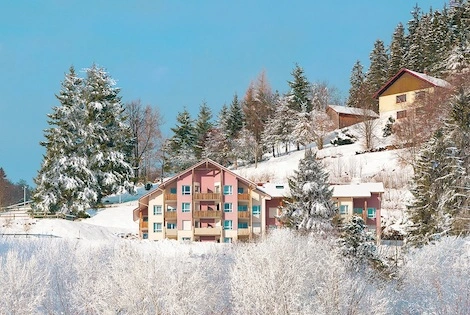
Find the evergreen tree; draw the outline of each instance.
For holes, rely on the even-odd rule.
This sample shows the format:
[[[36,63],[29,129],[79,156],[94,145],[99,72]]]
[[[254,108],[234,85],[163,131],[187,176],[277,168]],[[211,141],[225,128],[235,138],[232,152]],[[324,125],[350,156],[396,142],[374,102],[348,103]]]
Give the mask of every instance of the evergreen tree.
[[[296,64],[291,74],[294,80],[288,82],[291,91],[287,94],[290,96],[290,108],[298,112],[304,111],[307,112],[311,111],[312,107],[311,98],[311,92],[310,84],[305,75],[303,68]]]
[[[397,74],[400,69],[404,67],[405,63],[404,57],[405,57],[406,46],[405,31],[403,24],[399,23],[396,28],[393,34],[392,39],[389,50],[390,52],[390,56],[388,70],[388,77],[390,78]]]
[[[101,197],[124,190],[133,191],[133,186],[130,182],[134,175],[130,162],[133,148],[132,133],[129,126],[126,122],[125,109],[119,95],[120,89],[115,87],[116,83],[103,68],[94,65],[86,71],[86,79],[84,83],[82,98],[85,105],[86,114],[85,123],[87,127],[87,136],[84,141],[84,145],[90,164],[90,168],[96,180],[97,203],[101,203]]]
[[[227,133],[229,138],[233,139],[237,138],[238,134],[243,127],[244,123],[244,117],[242,107],[238,99],[238,95],[235,93],[232,102],[226,114],[228,115],[226,119],[227,119]]]
[[[412,14],[412,19],[408,23],[407,47],[407,52],[405,56],[406,63],[406,67],[414,71],[423,72],[424,70],[423,61],[424,55],[424,51],[422,43],[423,32],[424,28],[420,28],[420,22],[422,14],[421,9],[417,4],[413,9]]]
[[[329,186],[328,181],[328,174],[317,160],[315,154],[308,150],[304,159],[300,160],[298,170],[295,171],[293,176],[288,179],[291,196],[285,202],[285,207],[283,207],[280,219],[286,226],[302,230],[314,231],[319,232],[330,230],[332,226],[331,220],[336,213],[336,209],[333,204],[332,199],[332,191]]]
[[[343,255],[351,259],[355,262],[354,267],[359,268],[365,263],[369,263],[373,266],[383,268],[385,265],[378,256],[377,247],[371,232],[367,232],[364,220],[358,216],[353,216],[350,221],[346,222],[341,229],[341,236],[339,243]]]
[[[171,169],[175,172],[182,171],[197,162],[194,150],[196,140],[194,123],[187,109],[185,107],[184,110],[177,115],[177,123],[175,127],[170,129],[173,133],[173,135],[169,140],[169,149],[168,155],[171,162]]]
[[[383,41],[377,40],[374,45],[374,48],[370,55],[370,65],[369,70],[366,76],[366,85],[369,89],[368,94],[372,95],[379,90],[388,79],[388,57]],[[371,109],[378,113],[378,100],[373,100],[372,108]]]
[[[35,208],[41,211],[50,212],[76,212],[92,205],[97,201],[97,182],[91,167],[86,144],[90,135],[86,127],[87,115],[85,105],[82,98],[83,80],[77,76],[72,66],[62,83],[61,92],[55,97],[60,101],[60,106],[53,107],[53,113],[48,115],[50,128],[45,130],[45,136],[46,140],[40,143],[46,150],[42,165],[35,180],[36,187],[33,198]]]
[[[347,103],[347,106],[352,107],[360,107],[361,101],[361,89],[364,83],[365,79],[365,75],[363,72],[363,67],[359,60],[357,60],[353,67],[350,78],[350,84],[349,95]]]
[[[206,145],[207,140],[209,131],[214,127],[211,121],[212,115],[211,109],[207,105],[205,101],[200,107],[197,120],[196,119],[195,132],[195,136],[196,144],[194,149],[196,158],[198,160],[200,160]]]

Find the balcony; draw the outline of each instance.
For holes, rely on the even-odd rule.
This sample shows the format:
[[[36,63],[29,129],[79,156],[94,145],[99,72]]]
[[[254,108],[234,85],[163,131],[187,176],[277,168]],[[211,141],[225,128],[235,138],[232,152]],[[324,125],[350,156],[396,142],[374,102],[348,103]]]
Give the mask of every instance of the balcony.
[[[242,194],[238,194],[238,200],[241,201],[249,201],[250,199],[250,194],[246,193],[240,193]]]
[[[247,218],[245,219],[249,219],[251,215],[251,212],[249,211],[238,211],[238,218],[242,219]]]
[[[176,229],[170,229],[166,228],[166,236],[169,237],[176,237],[178,233],[178,230]]]
[[[165,211],[165,212],[164,216],[165,220],[176,219],[177,217],[177,212],[175,211]]]
[[[216,201],[220,200],[221,196],[221,194],[219,193],[194,193],[194,200],[201,200]]]
[[[220,227],[204,228],[194,228],[194,235],[201,236],[216,236],[221,234],[221,227],[219,226]]]
[[[207,210],[202,210],[198,211],[194,211],[193,213],[193,217],[196,218],[221,218],[221,211]]]
[[[238,228],[237,232],[238,236],[249,236],[250,234],[250,229],[248,228]]]
[[[165,194],[165,201],[169,202],[173,201],[177,201],[177,195],[175,194]]]

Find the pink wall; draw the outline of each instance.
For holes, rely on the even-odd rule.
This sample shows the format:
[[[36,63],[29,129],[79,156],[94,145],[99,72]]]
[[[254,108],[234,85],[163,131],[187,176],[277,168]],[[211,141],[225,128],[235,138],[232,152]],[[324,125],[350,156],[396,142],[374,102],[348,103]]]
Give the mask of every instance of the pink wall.
[[[223,181],[221,191],[223,194],[223,186],[228,185],[232,185],[232,195],[223,195],[223,203],[232,203],[232,212],[223,213],[224,217],[224,220],[232,220],[233,229],[235,230],[238,229],[238,179],[232,174],[225,172],[223,174]],[[222,212],[224,206],[222,204]]]
[[[282,205],[282,202],[283,198],[279,197],[274,197],[270,200],[266,200],[266,220],[265,224],[267,227],[271,225],[274,225],[279,226],[280,224],[278,220],[274,218],[269,218],[269,208],[276,208]]]
[[[192,172],[190,171],[181,176],[177,181],[177,229],[181,231],[183,227],[182,220],[192,220],[192,211],[186,213],[182,213],[182,203],[190,203],[193,208],[192,199],[193,188],[192,185]],[[191,186],[191,195],[182,195],[182,185],[187,185]]]
[[[369,219],[368,217],[366,224],[369,225],[375,225],[377,231],[381,231],[381,198],[380,193],[372,193],[370,198],[355,198],[353,202],[353,207],[356,208],[363,208],[363,211],[367,211],[367,209],[364,209],[364,204],[366,200],[367,202],[367,207],[370,208],[375,208],[376,210],[376,218],[374,219]]]

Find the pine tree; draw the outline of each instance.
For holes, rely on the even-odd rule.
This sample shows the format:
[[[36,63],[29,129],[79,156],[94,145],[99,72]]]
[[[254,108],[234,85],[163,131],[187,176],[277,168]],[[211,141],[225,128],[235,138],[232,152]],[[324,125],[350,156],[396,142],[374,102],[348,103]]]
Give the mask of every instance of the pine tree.
[[[380,260],[372,233],[367,231],[364,220],[358,216],[353,216],[350,221],[346,222],[341,229],[341,236],[339,243],[342,253],[345,256],[352,259],[355,263],[355,267],[361,268],[364,263],[369,263],[375,267],[385,267],[384,263]]]
[[[226,119],[227,119],[227,131],[229,138],[233,139],[237,138],[238,134],[243,127],[244,123],[244,117],[242,107],[238,99],[238,95],[235,93],[232,102],[226,114],[228,115]]]
[[[186,108],[177,114],[177,123],[175,127],[170,129],[173,133],[173,135],[169,140],[169,146],[170,152],[167,152],[171,162],[171,169],[175,172],[182,171],[197,162],[194,149],[196,143],[194,122],[191,117],[190,114]]]
[[[352,107],[359,107],[361,103],[360,92],[365,80],[365,75],[363,72],[363,67],[359,60],[357,60],[353,67],[350,78],[350,83],[349,96],[347,102],[347,106]]]
[[[290,88],[290,92],[288,94],[291,98],[290,108],[298,112],[304,111],[307,112],[311,111],[312,108],[310,88],[310,84],[305,75],[303,68],[296,64],[291,74],[294,80],[288,82]]]
[[[397,74],[400,69],[404,67],[405,63],[404,57],[405,57],[406,46],[405,31],[403,24],[399,23],[396,28],[393,35],[389,50],[390,52],[390,56],[388,70],[388,77],[390,78]]]
[[[203,104],[201,104],[195,126],[195,136],[196,144],[194,149],[196,158],[198,160],[200,160],[206,145],[207,140],[209,131],[214,127],[211,121],[212,117],[212,112],[211,110],[204,101]]]
[[[124,115],[125,108],[119,95],[120,89],[115,87],[116,83],[103,68],[94,65],[86,71],[86,78],[82,96],[87,114],[85,121],[88,134],[84,143],[90,163],[90,168],[96,179],[97,203],[101,202],[102,197],[125,190],[134,191],[131,182],[134,172],[130,163],[133,148],[132,133]]]
[[[370,54],[370,66],[366,78],[371,94],[373,94],[379,90],[388,79],[388,57],[383,41],[377,40],[374,45],[374,48]],[[373,109],[378,112],[378,102],[376,105],[377,108]]]
[[[308,150],[304,159],[300,160],[298,170],[295,171],[293,176],[288,179],[290,190],[290,197],[285,200],[286,205],[283,207],[280,219],[286,226],[302,230],[321,232],[330,230],[332,226],[331,220],[336,213],[336,209],[332,202],[332,191],[329,186],[328,181],[328,174],[317,159],[315,154]]]
[[[424,53],[423,46],[421,42],[422,38],[424,35],[422,32],[423,28],[420,29],[420,22],[422,14],[421,9],[417,4],[411,13],[412,15],[412,19],[408,21],[408,34],[406,38],[407,40],[407,52],[405,56],[406,63],[406,67],[414,71],[423,72],[424,70],[423,63]]]
[[[60,101],[60,106],[54,107],[52,114],[48,115],[49,119],[48,123],[51,127],[44,132],[46,140],[40,143],[46,150],[42,165],[35,180],[36,186],[33,198],[35,208],[41,211],[50,212],[76,212],[84,209],[94,204],[97,200],[96,188],[97,184],[90,163],[85,144],[89,136],[89,130],[85,129],[86,111],[82,98],[83,80],[77,76],[72,66],[62,83],[61,92],[55,97]]]

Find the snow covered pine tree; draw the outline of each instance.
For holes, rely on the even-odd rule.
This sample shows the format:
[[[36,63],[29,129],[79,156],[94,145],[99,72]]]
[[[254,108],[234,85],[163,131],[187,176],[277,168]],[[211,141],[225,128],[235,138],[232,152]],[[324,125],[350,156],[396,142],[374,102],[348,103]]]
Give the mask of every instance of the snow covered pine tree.
[[[323,168],[320,162],[316,161],[316,155],[311,150],[307,150],[304,159],[300,160],[299,165],[299,169],[295,171],[295,175],[288,179],[291,197],[286,200],[286,205],[283,209],[279,218],[286,226],[302,230],[321,232],[325,232],[332,229],[332,224],[331,220],[336,213],[336,209],[332,201],[332,191],[329,186],[328,181],[328,174]]]

